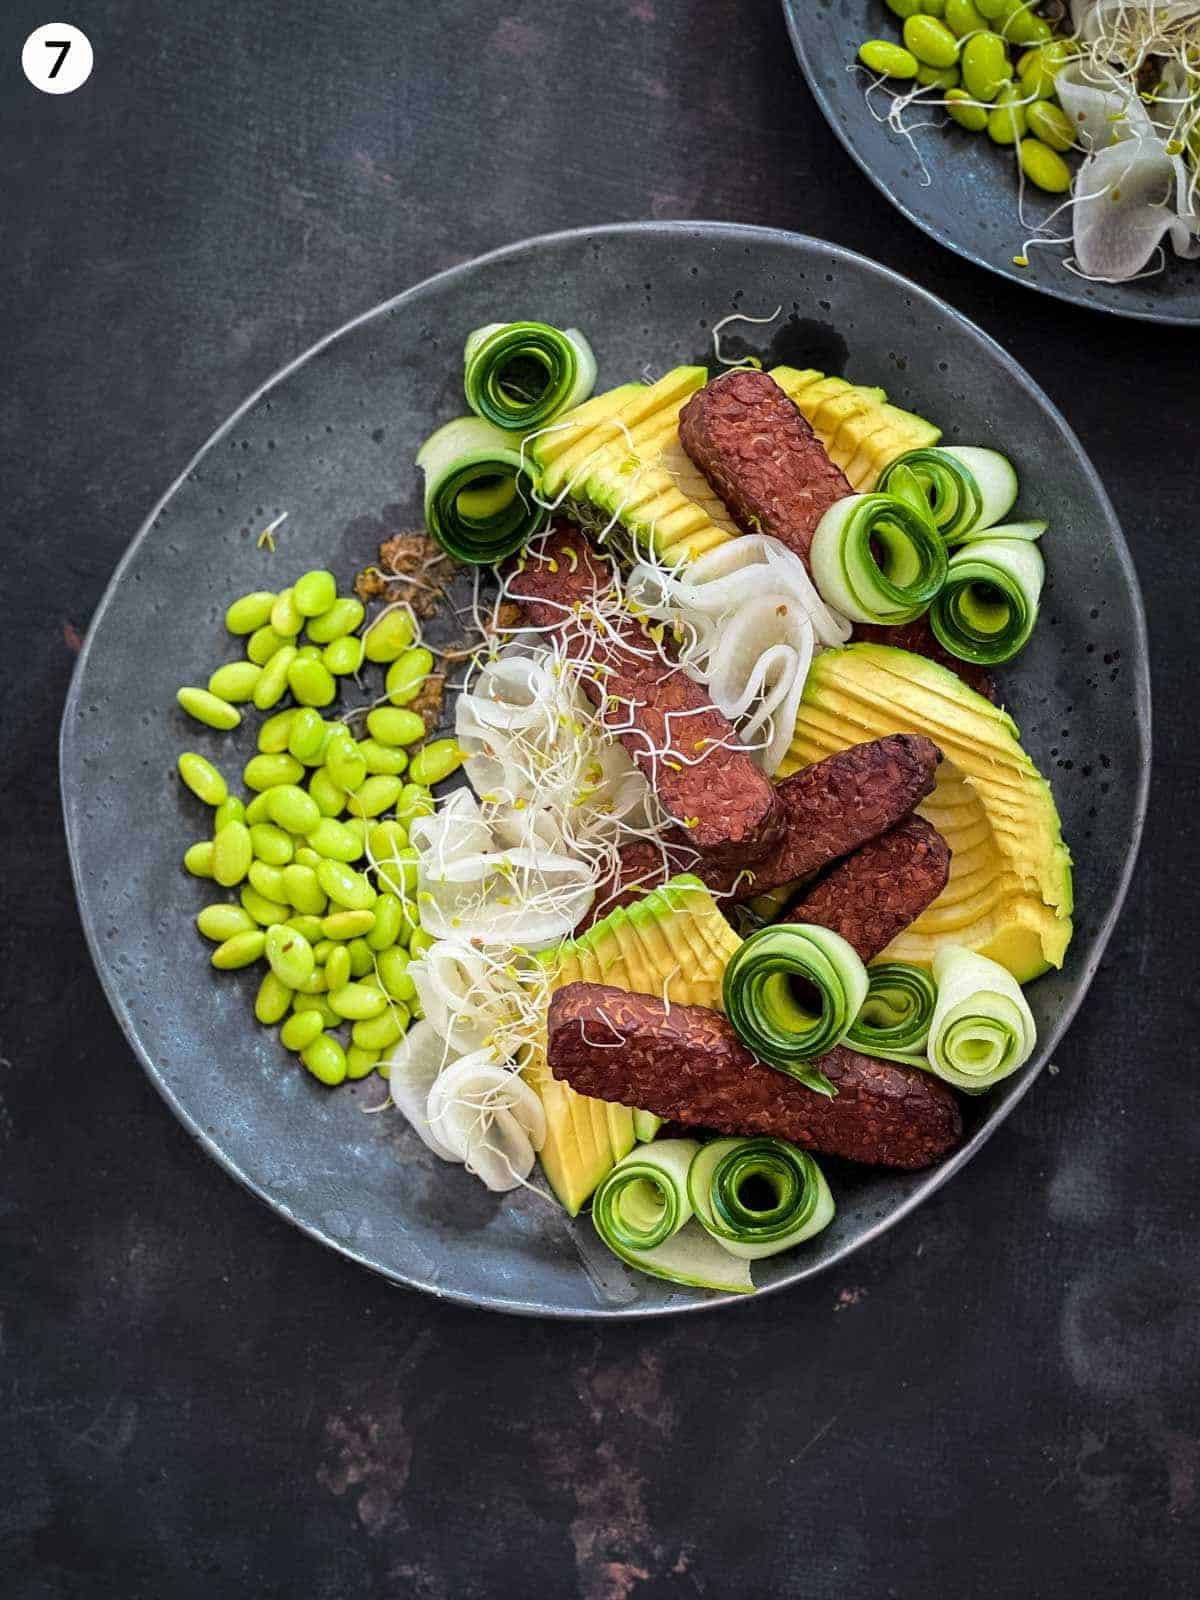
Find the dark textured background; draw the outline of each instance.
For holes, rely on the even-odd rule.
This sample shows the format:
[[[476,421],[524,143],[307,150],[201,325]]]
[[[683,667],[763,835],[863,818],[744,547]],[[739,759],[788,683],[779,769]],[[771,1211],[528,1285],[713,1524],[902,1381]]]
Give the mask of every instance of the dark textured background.
[[[0,953],[0,1398],[0,1593],[25,1597],[400,1596],[667,1600],[667,1596],[1181,1596],[1194,1592],[1200,1435],[1197,1413],[1196,1163],[1200,1094],[1185,1015],[1196,938],[1195,497],[1197,335],[1128,326],[1044,301],[951,258],[892,213],[833,142],[797,74],[772,0],[342,0],[126,0],[65,7],[96,47],[93,79],[68,98],[39,96],[19,74],[20,42],[55,9],[7,0],[0,26],[3,575]],[[708,1319],[598,1331],[473,1315],[391,1289],[308,1241],[247,1197],[191,1144],[136,1069],[90,969],[71,898],[55,786],[54,738],[75,648],[124,544],[179,467],[249,390],[324,331],[427,273],[523,234],[625,217],[702,215],[802,228],[864,251],[935,288],[1009,346],[1065,410],[1107,481],[1140,564],[1154,641],[1158,763],[1148,840],[1129,906],[1089,1003],[1047,1076],[969,1169],[914,1217],[818,1285]]]

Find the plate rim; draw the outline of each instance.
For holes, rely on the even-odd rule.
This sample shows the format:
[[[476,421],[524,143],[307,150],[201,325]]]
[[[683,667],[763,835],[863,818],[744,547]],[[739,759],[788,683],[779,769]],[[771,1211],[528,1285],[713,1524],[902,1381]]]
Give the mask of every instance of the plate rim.
[[[1138,321],[1160,326],[1200,327],[1200,315],[1125,307],[1083,298],[1063,286],[1020,275],[1000,262],[990,260],[950,237],[914,211],[900,195],[889,189],[856,147],[848,130],[836,116],[831,100],[819,78],[797,19],[796,0],[781,0],[787,31],[805,82],[828,126],[846,152],[879,193],[909,222],[942,248],[1008,282],[1092,313]]]
[[[1023,367],[991,335],[930,290],[871,258],[817,236],[752,224],[707,220],[645,219],[558,230],[515,241],[432,274],[352,318],[314,342],[268,377],[211,433],[154,504],[122,554],[89,621],[64,702],[58,740],[59,790],[74,894],[89,953],[106,1000],[138,1062],[177,1120],[218,1165],[277,1215],[316,1240],[392,1284],[425,1293],[441,1301],[493,1312],[568,1321],[632,1321],[702,1313],[737,1304],[750,1304],[818,1277],[898,1224],[968,1163],[1007,1118],[1041,1075],[1085,999],[1125,902],[1141,847],[1148,802],[1152,748],[1152,705],[1148,632],[1142,590],[1123,529],[1097,471],[1065,417]],[[1093,952],[1079,975],[1076,993],[1040,1042],[1037,1056],[998,1113],[889,1212],[818,1264],[806,1265],[751,1295],[717,1294],[677,1304],[564,1307],[445,1287],[383,1266],[296,1213],[224,1151],[181,1102],[137,1035],[115,981],[103,962],[94,919],[85,908],[81,842],[73,817],[67,777],[82,690],[94,640],[127,570],[166,506],[207,454],[269,392],[337,340],[404,301],[509,256],[567,242],[646,233],[685,238],[724,237],[814,248],[893,282],[905,293],[924,299],[980,341],[1055,422],[1074,449],[1083,472],[1110,526],[1115,554],[1129,588],[1136,646],[1133,695],[1138,763],[1131,843],[1108,912],[1095,928]]]

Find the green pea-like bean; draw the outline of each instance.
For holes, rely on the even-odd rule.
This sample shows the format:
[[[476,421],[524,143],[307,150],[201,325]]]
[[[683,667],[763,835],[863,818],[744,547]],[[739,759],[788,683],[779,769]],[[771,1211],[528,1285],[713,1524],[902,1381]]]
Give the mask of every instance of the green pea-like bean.
[[[1011,0],[974,0],[976,8],[981,17],[990,22],[999,19],[1005,11]]]
[[[324,858],[316,869],[316,875],[322,889],[335,904],[349,911],[366,911],[373,907],[377,896],[368,879],[345,863],[331,858]]]
[[[294,858],[295,864],[315,870],[320,858],[320,854],[306,843],[296,845]]]
[[[281,754],[286,752],[292,723],[296,714],[294,709],[289,708],[281,712],[275,713],[265,719],[259,727],[257,739],[257,751],[262,754]]]
[[[292,834],[308,835],[320,820],[321,812],[314,797],[295,784],[282,784],[265,791],[264,802],[269,819]]]
[[[380,1059],[381,1051],[364,1050],[352,1044],[346,1051],[347,1078],[352,1081],[360,1080],[370,1075]]]
[[[936,87],[946,91],[958,87],[961,82],[961,75],[957,67],[938,69],[922,65],[917,72],[917,83],[924,87]]]
[[[322,663],[328,672],[335,676],[347,676],[358,672],[363,664],[364,650],[362,640],[356,636],[346,635],[335,640],[324,647],[321,657]]]
[[[347,792],[357,790],[367,777],[367,768],[355,741],[348,730],[343,729],[330,740],[326,750],[325,765],[334,783]]]
[[[1056,95],[1056,76],[1072,59],[1072,48],[1067,41],[1057,39],[1025,51],[1020,58],[1017,69],[1019,78],[1028,93],[1033,93],[1042,99],[1051,99]]]
[[[324,994],[301,994],[296,995],[292,1003],[294,1014],[315,1013],[321,1017],[323,1027],[335,1028],[341,1025],[342,1021],[331,1009]]]
[[[226,798],[215,808],[213,823],[213,830],[214,834],[231,821],[245,821],[245,805],[239,797],[227,794]]]
[[[408,755],[403,750],[383,745],[372,739],[359,741],[357,748],[359,755],[364,763],[367,775],[401,776],[406,770],[409,763]]]
[[[261,929],[239,931],[219,945],[210,958],[212,966],[220,970],[234,970],[249,966],[263,956],[265,936]]]
[[[252,931],[256,925],[253,919],[242,907],[222,902],[208,905],[197,914],[195,921],[199,932],[206,938],[216,943],[222,943],[239,932]]]
[[[336,784],[326,768],[322,766],[314,770],[309,781],[309,793],[320,815],[337,819],[344,810],[348,796],[346,791]]]
[[[193,752],[185,752],[178,757],[179,775],[189,790],[204,803],[215,808],[227,798],[228,792],[226,781],[217,768],[203,756]]]
[[[366,819],[359,817],[348,817],[341,824],[358,839],[363,854],[366,850],[366,837],[369,824]]]
[[[405,706],[415,699],[432,671],[434,659],[431,651],[421,646],[407,649],[389,665],[385,683],[388,699],[393,706]],[[913,72],[915,76],[916,66],[914,61]]]
[[[1026,130],[1026,111],[1021,90],[1011,82],[1004,85],[997,96],[988,119],[988,136],[996,143],[1002,145],[1012,145],[1022,137]]]
[[[287,923],[291,910],[290,906],[266,898],[247,882],[239,891],[239,898],[243,907],[261,927],[267,927]]]
[[[205,879],[213,879],[213,842],[209,840],[195,842],[184,854],[183,863],[185,870],[194,877]]]
[[[908,18],[903,24],[903,36],[905,48],[921,63],[939,69],[947,68],[956,64],[959,46],[954,34],[943,22],[934,17],[918,13]]]
[[[299,634],[305,620],[295,604],[293,589],[289,587],[279,592],[273,605],[269,620],[271,626],[276,633],[290,639]]]
[[[376,959],[380,980],[387,995],[395,1001],[409,1002],[415,998],[416,992],[415,984],[408,971],[410,957],[400,946],[394,946],[381,952]]]
[[[338,597],[331,606],[319,616],[309,620],[306,629],[307,637],[317,644],[327,645],[338,639],[354,633],[360,625],[364,616],[364,608],[361,602],[353,597]]]
[[[297,658],[289,664],[287,675],[288,686],[296,700],[303,706],[322,707],[329,705],[336,698],[337,688],[335,679],[319,658],[309,658],[298,652]]]
[[[351,965],[351,976],[355,979],[361,979],[371,983],[374,971],[375,954],[367,944],[365,936],[360,935],[346,943]]]
[[[293,603],[303,618],[316,618],[328,611],[334,604],[337,598],[337,588],[334,574],[324,569],[313,569],[303,574],[293,585]]]
[[[1056,151],[1036,138],[1024,138],[1018,146],[1020,162],[1025,175],[1038,187],[1049,193],[1066,193],[1071,184],[1071,170]]]
[[[921,10],[922,0],[884,0],[888,7],[898,18],[905,19],[916,14]]]
[[[308,914],[302,913],[288,918],[285,924],[315,947],[322,937],[320,914]]]
[[[325,735],[325,723],[319,712],[314,708],[302,706],[287,714],[290,719],[287,725],[286,751],[297,761],[304,763],[319,750]]]
[[[256,823],[250,827],[251,844],[256,859],[274,868],[286,867],[293,860],[294,848],[290,834],[273,823]]]
[[[428,787],[443,781],[461,766],[466,757],[454,738],[445,738],[428,743],[411,759],[410,778],[415,783]]]
[[[209,692],[230,703],[245,703],[252,700],[254,690],[261,676],[263,668],[247,660],[239,660],[224,664],[210,675],[207,686]]]
[[[366,937],[367,944],[373,952],[382,952],[395,944],[403,925],[403,911],[400,899],[389,891],[379,895],[373,908],[376,920],[374,927]]]
[[[1036,0],[1010,0],[1002,16],[998,30],[1005,39],[1014,43],[1027,45],[1048,42],[1052,36],[1052,29],[1045,19],[1033,13],[1032,7]]]
[[[284,924],[269,926],[265,936],[264,952],[272,971],[292,990],[302,990],[313,976],[316,964],[312,945]]]
[[[399,1041],[408,1026],[410,1012],[403,1003],[395,1002],[378,1016],[354,1022],[351,1032],[352,1043],[364,1050],[386,1050]]]
[[[245,649],[247,659],[255,665],[265,667],[279,650],[288,644],[289,640],[277,633],[268,624],[255,630],[247,642]]]
[[[413,894],[417,887],[417,854],[413,847],[407,846],[377,864],[376,875],[381,884],[403,901]]]
[[[314,945],[314,954],[318,965],[323,966],[327,964],[329,957],[335,949],[340,947],[336,941],[330,939],[320,938]]]
[[[374,818],[391,809],[396,803],[404,787],[398,776],[374,775],[367,778],[355,792],[347,797],[347,808],[355,817]]]
[[[1012,76],[1003,41],[993,33],[989,32],[968,37],[962,45],[960,67],[964,87],[975,100],[986,102],[992,102]]]
[[[268,622],[277,595],[270,591],[255,591],[242,596],[230,604],[225,613],[225,626],[230,633],[237,635],[249,635]]]
[[[280,1042],[289,1050],[298,1054],[314,1041],[324,1030],[323,1018],[318,1011],[295,1012],[283,1023],[279,1033]]]
[[[406,709],[380,705],[369,712],[366,719],[367,730],[372,739],[385,746],[407,746],[424,739],[426,731],[423,718],[417,713]]]
[[[333,1005],[332,994],[338,989],[349,983],[352,977],[351,958],[347,944],[335,942],[324,964],[326,979],[331,996],[331,1005]]]
[[[317,852],[319,857],[351,864],[364,855],[364,845],[355,830],[335,819],[323,817],[307,837],[309,846]]]
[[[329,999],[330,1006],[339,1016],[351,1021],[367,1021],[384,1013],[388,1007],[388,1000],[385,995],[363,984],[349,982],[334,990],[331,984]],[[350,957],[347,951],[347,963]]]
[[[394,662],[412,643],[416,633],[413,620],[407,611],[402,609],[393,609],[381,613],[372,620],[363,634],[365,658],[379,664]]]
[[[418,817],[432,814],[435,808],[433,798],[428,789],[417,783],[409,782],[404,785],[395,808],[396,818],[406,824]]]
[[[176,699],[180,707],[195,720],[209,727],[222,731],[228,731],[240,725],[242,715],[235,706],[206,690],[186,685],[177,691]]]
[[[946,0],[944,15],[944,19],[949,29],[959,38],[971,33],[985,30],[987,25],[977,8],[973,0]]]
[[[285,898],[299,912],[306,915],[320,916],[326,910],[327,898],[321,888],[315,871],[309,866],[292,863],[283,868]]]
[[[352,940],[373,930],[375,919],[373,910],[341,910],[326,915],[321,922],[323,936],[330,939],[344,941]]]
[[[263,669],[253,693],[253,700],[257,709],[264,711],[272,709],[282,697],[288,686],[288,672],[297,655],[295,644],[286,644],[277,650]]]
[[[397,856],[409,846],[409,833],[402,823],[392,820],[371,824],[367,837],[369,854],[373,862],[387,861]]]
[[[234,820],[229,823],[216,834],[212,842],[212,874],[215,880],[224,887],[232,887],[246,878],[253,858],[253,851],[249,829],[245,823]]]
[[[418,927],[410,937],[409,946],[410,956],[415,959],[426,953],[437,941],[422,927]]]
[[[248,826],[254,826],[266,821],[272,821],[267,802],[268,795],[273,792],[268,790],[255,795],[246,803],[245,808],[244,820]]]
[[[1053,150],[1062,152],[1070,149],[1074,143],[1074,127],[1070,119],[1060,106],[1046,100],[1039,100],[1026,108],[1026,120],[1029,132]]]
[[[300,1059],[311,1074],[326,1086],[337,1086],[345,1080],[347,1070],[345,1053],[339,1042],[328,1033],[322,1032],[300,1052]]]
[[[901,80],[915,78],[918,67],[917,58],[908,50],[890,41],[876,39],[865,41],[858,49],[858,59],[872,71]],[[404,699],[394,699],[393,704],[405,704]]]
[[[279,904],[290,904],[286,891],[284,871],[281,867],[273,866],[261,860],[253,860],[248,871],[248,879],[253,888],[266,899]]]
[[[305,774],[305,768],[287,752],[276,754],[261,754],[251,758],[243,770],[243,780],[247,788],[258,792],[285,785],[296,786]]]
[[[265,1026],[271,1026],[279,1022],[287,1015],[295,994],[277,975],[272,969],[264,975],[257,992],[254,1008],[256,1019]]]
[[[921,0],[920,8],[923,13],[932,17],[941,18],[945,15],[946,0]]]

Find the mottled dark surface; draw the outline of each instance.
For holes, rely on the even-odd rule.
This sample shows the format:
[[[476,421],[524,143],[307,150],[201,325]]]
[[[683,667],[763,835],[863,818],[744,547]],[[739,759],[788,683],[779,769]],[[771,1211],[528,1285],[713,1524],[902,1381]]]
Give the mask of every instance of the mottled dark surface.
[[[53,12],[11,0],[0,23],[5,377],[0,413],[5,525],[3,983],[0,987],[0,1203],[3,1212],[0,1575],[4,1593],[24,1597],[358,1596],[829,1597],[1185,1596],[1194,1591],[1200,1465],[1195,1168],[1200,1092],[1186,1042],[1185,989],[1200,918],[1188,881],[1200,842],[1196,811],[1193,489],[1196,335],[1155,332],[1046,303],[947,255],[898,217],[847,161],[799,82],[775,6],[648,0],[597,7],[506,4],[73,4],[97,51],[92,82],[58,101],[30,90],[17,69],[20,40]],[[528,1323],[459,1311],[391,1289],[289,1228],[241,1191],[175,1125],[132,1060],[89,967],[70,894],[54,785],[54,739],[74,649],[126,540],[179,466],[256,383],[330,327],[439,267],[529,232],[608,219],[699,214],[806,228],[874,255],[941,292],[1001,338],[1067,412],[1114,494],[1146,586],[1155,654],[1159,757],[1148,840],[1124,921],[1056,1065],[957,1181],[838,1275],[716,1318],[604,1329]]]

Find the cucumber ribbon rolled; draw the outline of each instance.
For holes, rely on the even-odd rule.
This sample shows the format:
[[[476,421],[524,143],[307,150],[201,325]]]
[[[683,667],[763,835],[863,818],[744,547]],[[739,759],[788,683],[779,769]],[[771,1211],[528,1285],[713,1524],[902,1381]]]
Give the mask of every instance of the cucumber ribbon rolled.
[[[688,1173],[688,1195],[697,1220],[731,1255],[747,1260],[761,1259],[786,1250],[823,1230],[833,1218],[835,1207],[829,1187],[815,1160],[805,1152],[773,1137],[717,1139],[699,1148]]]
[[[946,547],[925,508],[891,494],[874,493],[848,496],[834,503],[820,520],[808,555],[814,582],[826,603],[845,616],[865,624],[900,625],[924,613],[941,588],[947,573]]]
[[[927,514],[948,546],[956,543],[969,534],[987,529],[1000,521],[1016,501],[1019,480],[1010,462],[997,451],[981,447],[947,446],[913,450],[900,455],[884,469],[876,485],[876,492],[894,495]]]
[[[984,667],[1011,660],[1028,642],[1036,623],[1045,572],[1043,559],[1029,531],[1005,537],[1005,529],[993,529],[988,537],[968,540],[951,556],[945,584],[930,611],[929,624],[940,643],[955,657]],[[1013,525],[1026,531],[1040,524]]]
[[[1036,1045],[1036,1027],[1020,986],[1008,971],[995,962],[964,947],[951,945],[940,948],[933,957],[933,974],[939,994],[931,1023],[927,1049],[929,1069],[953,1086],[969,1094],[983,1093],[1019,1069],[1029,1058]]]
[[[589,397],[595,384],[597,364],[588,340],[576,329],[562,330],[538,321],[487,324],[468,335],[464,352],[464,388],[468,406],[475,414],[499,427],[524,433],[543,426]]]
[[[846,1037],[847,1044],[873,1057],[906,1062],[923,1057],[937,999],[937,989],[932,977],[925,969],[903,962],[887,962],[868,968],[868,994]]]
[[[504,430],[477,416],[468,416],[447,423],[427,439],[415,459],[425,475],[424,516],[429,534],[455,559],[475,565],[495,564],[519,549],[543,528],[548,513],[536,502],[533,470],[523,457],[520,436]]]
[[[854,949],[839,935],[820,926],[796,923],[765,928],[746,939],[727,964],[723,981],[723,1008],[740,1040],[760,1059],[831,1098],[835,1091],[826,1076],[812,1063],[844,1040],[868,993],[868,972]]]
[[[639,1147],[615,1165],[594,1192],[592,1207],[593,1224],[602,1242],[628,1265],[656,1277],[685,1285],[744,1293],[753,1292],[747,1261],[735,1257],[693,1221],[693,1209],[688,1193],[688,1173],[700,1146],[693,1139],[663,1140]]]

